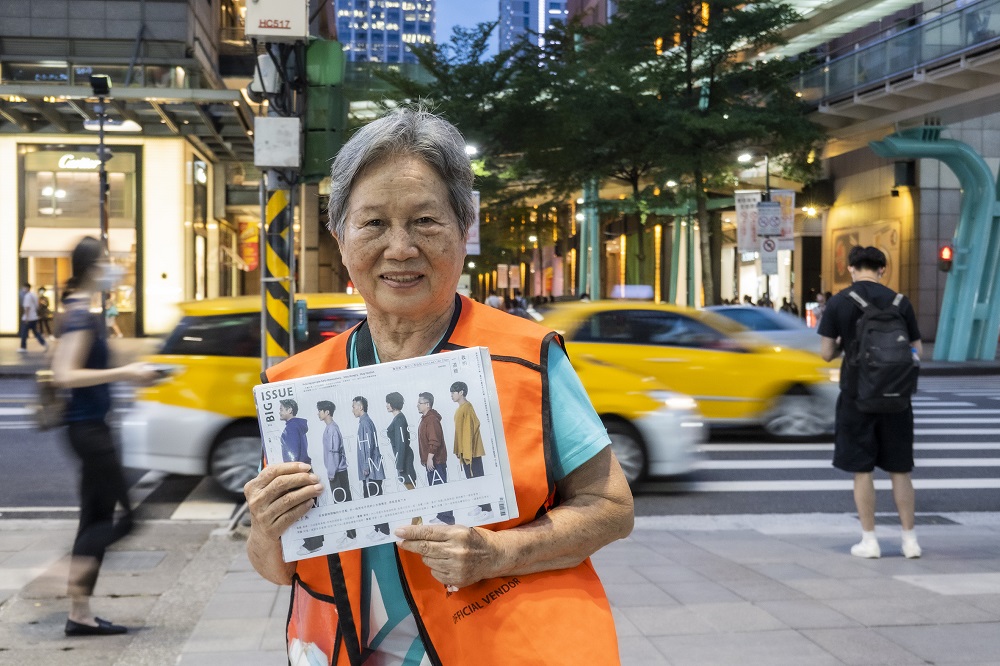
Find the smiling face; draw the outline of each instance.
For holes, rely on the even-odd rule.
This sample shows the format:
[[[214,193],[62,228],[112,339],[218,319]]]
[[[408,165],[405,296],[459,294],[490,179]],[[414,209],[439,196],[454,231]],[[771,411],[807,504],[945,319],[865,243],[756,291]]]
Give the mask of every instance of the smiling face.
[[[450,310],[464,263],[465,245],[457,218],[450,204],[446,185],[426,162],[416,156],[398,156],[377,162],[361,173],[356,180],[347,204],[346,224],[342,238],[338,239],[343,259],[354,284],[365,300],[370,315],[392,317],[417,322],[436,319]]]

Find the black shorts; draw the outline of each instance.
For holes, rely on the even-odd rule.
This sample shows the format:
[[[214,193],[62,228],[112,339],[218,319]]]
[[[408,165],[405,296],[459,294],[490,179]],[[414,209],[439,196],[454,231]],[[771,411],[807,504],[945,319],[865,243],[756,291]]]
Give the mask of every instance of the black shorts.
[[[901,412],[882,414],[872,414],[861,412],[857,409],[855,401],[841,394],[838,398],[836,409],[835,444],[833,464],[836,468],[849,472],[859,473],[870,472],[876,467],[891,473],[910,473],[914,466],[913,452],[914,434],[913,414],[911,405]]]

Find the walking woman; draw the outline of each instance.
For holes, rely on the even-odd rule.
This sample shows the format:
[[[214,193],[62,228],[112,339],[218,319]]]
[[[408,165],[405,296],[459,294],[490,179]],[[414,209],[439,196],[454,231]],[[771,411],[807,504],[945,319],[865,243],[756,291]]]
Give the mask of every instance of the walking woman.
[[[79,242],[72,254],[72,276],[67,283],[60,339],[52,361],[54,380],[61,388],[72,389],[65,415],[69,444],[81,461],[80,516],[78,530],[73,547],[68,589],[71,605],[65,629],[66,636],[107,635],[127,633],[127,628],[96,617],[91,609],[90,602],[106,548],[129,533],[132,527],[131,509],[122,467],[106,419],[111,407],[110,382],[121,381],[142,384],[153,383],[157,374],[144,363],[135,363],[115,368],[110,368],[106,326],[101,314],[89,311],[94,296],[112,288],[116,273],[107,262],[100,241],[87,236]],[[115,522],[115,508],[120,502],[125,514]]]

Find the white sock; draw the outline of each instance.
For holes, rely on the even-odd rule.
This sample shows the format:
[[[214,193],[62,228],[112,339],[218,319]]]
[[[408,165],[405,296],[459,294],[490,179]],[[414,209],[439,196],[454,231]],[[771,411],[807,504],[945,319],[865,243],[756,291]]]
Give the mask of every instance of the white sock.
[[[877,541],[876,534],[874,530],[870,531],[862,531],[862,542],[873,542]]]
[[[903,541],[916,541],[915,529],[909,530],[901,530],[901,536]]]

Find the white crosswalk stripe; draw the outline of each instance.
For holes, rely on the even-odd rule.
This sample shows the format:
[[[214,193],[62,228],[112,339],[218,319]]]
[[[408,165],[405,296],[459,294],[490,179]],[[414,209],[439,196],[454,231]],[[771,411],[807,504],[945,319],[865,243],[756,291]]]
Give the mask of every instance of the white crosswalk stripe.
[[[1000,488],[1000,408],[995,401],[1000,399],[1000,376],[980,377],[930,377],[921,379],[919,391],[913,401],[915,432],[915,461],[914,486],[918,489],[949,490],[994,490]],[[782,443],[758,441],[709,441],[699,448],[704,457],[690,480],[651,482],[650,490],[663,492],[706,493],[755,493],[851,491],[851,476],[832,467],[833,442]],[[879,472],[876,476],[876,488],[890,488],[889,479]]]

